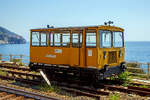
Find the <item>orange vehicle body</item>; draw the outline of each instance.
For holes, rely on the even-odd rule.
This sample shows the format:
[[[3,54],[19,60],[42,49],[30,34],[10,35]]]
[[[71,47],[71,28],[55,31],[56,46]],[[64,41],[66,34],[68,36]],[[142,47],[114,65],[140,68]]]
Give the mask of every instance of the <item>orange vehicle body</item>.
[[[82,68],[89,69],[87,68],[97,69],[99,70],[104,68],[107,65],[108,68],[116,66],[120,66],[124,61],[125,49],[124,51],[124,29],[118,27],[112,26],[102,25],[100,26],[95,26],[79,27],[75,27],[55,28],[51,28],[35,29],[31,29],[31,37],[30,56],[30,61],[31,63],[42,64],[57,65],[64,66],[68,66],[70,69],[71,67],[78,68]],[[112,46],[108,48],[104,48],[99,46],[103,43],[101,41],[100,30],[109,31],[113,32],[114,31],[118,32],[118,31],[123,33],[122,40],[123,38],[122,42],[123,46],[121,47],[116,48]],[[32,43],[32,33],[34,32],[44,32],[42,33],[47,34],[46,37],[46,45],[42,46],[38,45],[39,46],[33,46]],[[64,45],[66,46],[62,46],[63,44],[61,40],[60,41],[60,45],[58,46],[53,45],[55,44],[54,35],[55,33],[59,33],[60,34],[59,36],[61,37],[61,34],[70,34],[69,40],[70,41]],[[96,43],[94,47],[90,47],[86,46],[86,41],[88,41],[86,37],[86,35],[89,31],[90,35],[91,33],[95,33],[96,35]],[[82,37],[78,36],[82,39],[82,42],[78,44],[82,46],[75,46],[74,48],[73,39],[75,39],[72,34],[74,34],[74,33],[78,34],[82,34]],[[53,40],[50,39],[53,38]]]

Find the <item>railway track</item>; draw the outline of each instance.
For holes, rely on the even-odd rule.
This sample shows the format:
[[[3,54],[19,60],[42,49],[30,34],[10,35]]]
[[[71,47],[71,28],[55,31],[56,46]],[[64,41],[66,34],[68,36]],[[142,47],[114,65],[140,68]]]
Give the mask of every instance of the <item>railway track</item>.
[[[36,93],[23,90],[10,87],[2,85],[0,85],[0,92],[1,90],[0,95],[0,100],[8,100],[6,99],[13,100],[60,100],[60,99],[44,95],[43,95]]]
[[[106,91],[103,91],[92,88],[81,86],[73,84],[64,83],[60,83],[58,82],[54,84],[58,86],[63,90],[64,90],[68,92],[72,92],[77,94],[75,95],[82,95],[90,97],[96,98],[96,100],[100,100],[102,94],[103,95],[109,96],[110,93]]]
[[[4,76],[0,75],[0,79],[7,80],[15,80],[17,82],[21,82],[27,84],[33,85],[37,85],[41,84],[41,81],[39,80],[40,81],[36,80],[32,80],[19,78],[15,78],[15,79],[12,77]]]
[[[35,100],[31,98],[26,98],[23,96],[18,96],[15,94],[10,94],[6,92],[0,92],[0,100],[8,100],[6,99],[13,100]]]
[[[11,66],[4,65],[0,65],[1,68],[5,68],[0,70],[4,72],[7,72],[7,75],[6,76],[0,75],[0,78],[3,79],[13,80],[18,81],[25,83],[31,84],[34,85],[39,85],[41,82],[42,77],[40,75],[30,74],[32,73],[22,72],[23,71],[31,71],[26,68],[22,68]],[[109,93],[108,92],[100,91],[93,90],[91,89],[83,88],[75,86],[59,85],[60,86],[64,86],[62,87],[61,88],[61,89],[66,91],[76,93],[76,95],[80,95],[96,98],[98,100],[100,100],[100,95],[99,97],[100,93],[102,95],[109,95]],[[33,80],[35,79],[39,79],[41,81]],[[32,80],[28,78],[31,77],[32,77]],[[23,76],[26,76],[24,79]],[[18,70],[20,71],[15,71]]]
[[[15,64],[11,64],[7,63],[9,64],[5,63],[3,64],[2,62],[0,65],[0,70],[4,72],[8,72],[6,73],[7,75],[5,76],[9,76],[11,73],[12,77],[16,78],[15,77],[15,75],[18,75],[18,77],[25,76],[27,77],[25,78],[32,77],[33,79],[37,78],[40,78],[42,76],[35,74],[36,72],[29,71],[31,70],[27,67],[22,67],[21,65],[21,67]]]
[[[78,95],[83,95],[96,98],[98,100],[100,99],[100,95],[109,95],[111,91],[117,90],[118,91],[128,93],[133,93],[144,96],[150,96],[150,89],[141,88],[137,87],[130,86],[126,87],[119,86],[117,85],[113,85],[116,84],[121,84],[117,81],[110,81],[114,84],[112,85],[108,85],[106,84],[110,82],[109,81],[105,81],[107,82],[104,82],[104,84],[99,85],[95,88],[85,88],[82,86],[76,85],[72,85],[72,83],[76,83],[77,82],[72,82],[68,84],[64,84],[60,82],[59,81],[56,85],[60,86],[62,90],[64,90],[70,92],[76,93]],[[0,75],[0,78],[3,79],[13,80],[16,79],[14,80],[19,81],[21,82],[35,85],[39,85],[41,82],[42,77],[40,75],[30,74],[32,73],[22,72],[23,71],[29,71],[28,67],[27,69],[12,66],[2,66],[0,65],[1,68],[5,68],[10,69],[20,70],[20,72],[13,71],[3,69],[5,70],[2,71],[5,71],[9,73],[9,75],[3,76]],[[101,89],[104,88],[104,90],[109,90],[109,92],[107,91],[103,91],[99,90]],[[26,76],[26,78],[25,79],[21,76]],[[31,79],[28,77],[32,77]],[[99,87],[101,88],[98,88]]]
[[[3,79],[13,80],[20,81],[22,82],[31,84],[36,85],[41,83],[42,78],[39,74],[35,74],[35,72],[32,72],[28,69],[30,68],[20,67],[19,66],[12,64],[13,65],[9,64],[0,64],[0,70],[2,73],[2,75],[0,75],[0,78]]]
[[[3,68],[13,69],[25,71],[30,71],[29,67],[21,67],[15,64],[9,64],[5,63],[7,64],[1,63],[0,62],[0,67]]]
[[[133,93],[137,94],[141,96],[150,96],[150,89],[148,88],[143,88],[132,86],[125,87],[119,86],[108,85],[104,85],[106,91],[106,89],[110,90],[114,90],[112,91],[116,90],[122,92],[129,93]]]
[[[10,73],[13,78],[18,77],[15,75],[19,75],[17,76],[23,78],[22,76],[27,76],[24,78],[29,78],[30,77],[31,78],[32,76],[32,79],[37,79],[35,78],[40,79],[41,77],[41,76],[36,74],[32,74],[27,72],[23,72],[12,70],[0,69],[1,71],[6,72],[7,72],[6,75],[7,77],[8,75],[9,77]]]

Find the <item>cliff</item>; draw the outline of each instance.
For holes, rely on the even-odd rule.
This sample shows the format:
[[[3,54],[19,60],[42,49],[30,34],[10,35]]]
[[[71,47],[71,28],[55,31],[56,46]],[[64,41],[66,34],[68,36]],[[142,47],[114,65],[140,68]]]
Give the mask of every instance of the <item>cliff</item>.
[[[22,36],[18,35],[17,34],[6,29],[7,28],[0,27],[0,44],[22,44],[26,43],[26,41]]]

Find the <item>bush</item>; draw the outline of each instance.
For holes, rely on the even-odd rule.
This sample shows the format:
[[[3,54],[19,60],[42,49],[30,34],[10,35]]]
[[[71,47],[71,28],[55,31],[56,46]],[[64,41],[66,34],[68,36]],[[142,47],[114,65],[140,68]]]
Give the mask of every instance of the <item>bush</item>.
[[[119,75],[118,76],[118,80],[123,81],[121,82],[127,83],[131,82],[131,77],[129,72],[127,71],[124,72]]]
[[[21,62],[17,65],[22,66],[26,65],[25,64]]]
[[[139,85],[139,87],[144,88],[148,88],[148,86],[144,85]]]
[[[109,79],[114,80],[118,80],[123,83],[122,86],[128,86],[130,84],[132,77],[131,79],[130,72],[126,71],[124,72],[123,72],[119,75],[115,77],[112,77]]]
[[[21,59],[17,59],[15,58],[10,60],[12,61],[10,62],[19,63],[21,62]]]
[[[115,93],[116,94],[110,95],[110,100],[119,100],[119,94]]]
[[[0,75],[5,76],[9,73],[1,70],[0,71]]]
[[[46,84],[42,84],[40,87],[40,90],[47,92],[59,92],[61,90],[56,86],[50,86]]]
[[[20,59],[15,58],[10,61],[13,62],[19,65],[20,66],[24,66],[26,64],[22,63],[22,60]]]

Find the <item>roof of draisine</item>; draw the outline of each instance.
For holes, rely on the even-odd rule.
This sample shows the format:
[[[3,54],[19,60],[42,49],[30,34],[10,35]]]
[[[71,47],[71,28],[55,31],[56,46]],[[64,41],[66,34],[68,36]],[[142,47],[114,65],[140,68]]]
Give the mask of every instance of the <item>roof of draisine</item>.
[[[48,30],[46,29],[54,30],[52,29],[64,30],[77,29],[81,30],[87,28],[96,28],[110,30],[117,30],[124,31],[124,29],[119,27],[106,25],[98,25],[94,26],[78,26],[64,27],[53,27],[53,26],[48,28],[44,28],[30,29],[33,30]]]

